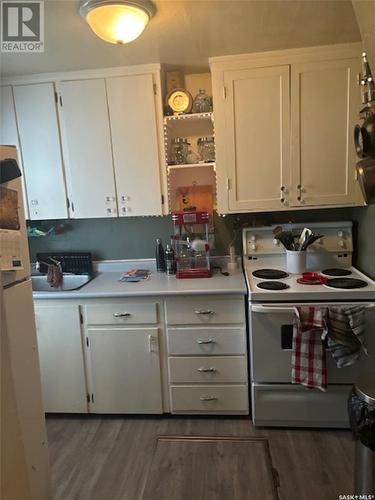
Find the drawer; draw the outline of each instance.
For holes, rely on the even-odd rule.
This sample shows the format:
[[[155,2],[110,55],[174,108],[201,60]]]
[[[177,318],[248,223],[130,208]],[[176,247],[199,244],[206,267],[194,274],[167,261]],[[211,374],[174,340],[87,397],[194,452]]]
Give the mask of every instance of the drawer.
[[[246,337],[244,328],[233,328],[218,327],[214,328],[168,328],[167,335],[168,351],[170,355],[240,355],[246,353]]]
[[[166,310],[167,324],[171,325],[200,324],[242,324],[245,320],[245,307],[243,297],[223,296],[190,296],[188,297],[180,297],[170,298],[166,300]]]
[[[323,427],[349,427],[347,404],[348,398],[352,385],[332,385],[328,387],[326,392],[315,390],[307,390],[303,387],[286,384],[256,384],[252,383],[252,391],[253,421],[255,425],[264,426]]]
[[[231,357],[214,357],[171,357],[168,359],[169,371],[169,377],[170,383],[182,384],[201,383],[247,383],[247,360],[245,356]]]
[[[121,325],[144,324],[154,324],[158,322],[157,313],[157,304],[152,302],[132,303],[120,302],[92,305],[86,305],[85,307],[87,323],[90,325]]]
[[[171,400],[171,412],[176,413],[180,412],[185,413],[248,413],[248,390],[247,385],[230,385],[226,386],[218,385],[202,385],[198,386],[171,386],[170,390]]]

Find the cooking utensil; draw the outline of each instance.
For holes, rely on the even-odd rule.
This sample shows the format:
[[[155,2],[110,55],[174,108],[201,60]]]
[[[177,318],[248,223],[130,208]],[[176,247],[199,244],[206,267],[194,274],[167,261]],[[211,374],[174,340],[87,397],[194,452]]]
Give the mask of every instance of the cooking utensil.
[[[303,248],[305,244],[308,240],[312,233],[312,231],[308,228],[304,228],[299,238],[298,243],[298,250],[303,250]]]
[[[357,171],[358,175],[358,180],[366,203],[369,204],[375,203],[375,159],[367,158],[366,159],[359,161],[356,166]]]
[[[295,244],[294,237],[291,231],[281,231],[275,235],[275,238],[279,240],[287,250],[295,250],[296,248]]]
[[[316,241],[321,238],[325,236],[323,235],[319,235],[315,233],[312,232],[312,233],[305,241],[301,249],[303,251],[305,250]]]
[[[356,125],[354,132],[354,139],[356,152],[359,158],[363,158],[368,157],[375,158],[375,115],[371,114],[364,122],[362,125]]]

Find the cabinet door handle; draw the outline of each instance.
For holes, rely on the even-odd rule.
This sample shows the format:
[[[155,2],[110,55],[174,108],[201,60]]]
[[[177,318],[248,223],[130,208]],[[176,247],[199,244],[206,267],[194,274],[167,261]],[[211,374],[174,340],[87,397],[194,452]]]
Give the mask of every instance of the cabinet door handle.
[[[200,315],[213,315],[214,313],[214,311],[210,310],[194,310],[195,314]]]
[[[130,317],[131,315],[131,313],[125,312],[121,313],[119,312],[115,312],[117,313],[113,313],[113,315],[115,318]]]
[[[202,401],[214,401],[218,399],[216,396],[201,396],[200,399]]]
[[[211,338],[207,340],[199,339],[197,339],[196,342],[201,345],[204,344],[211,344],[215,343],[215,340],[212,338]]]
[[[213,367],[201,367],[197,369],[198,372],[205,373],[209,372],[210,373],[216,372],[216,369]]]

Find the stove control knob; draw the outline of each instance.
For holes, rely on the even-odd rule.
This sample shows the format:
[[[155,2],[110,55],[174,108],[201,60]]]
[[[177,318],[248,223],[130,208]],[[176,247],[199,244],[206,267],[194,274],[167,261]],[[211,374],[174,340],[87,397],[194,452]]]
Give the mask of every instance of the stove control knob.
[[[339,247],[343,248],[345,245],[345,241],[343,240],[339,240],[338,243]]]
[[[252,245],[251,243],[251,248],[252,250],[256,250],[257,249],[257,245],[253,243]]]
[[[343,238],[344,234],[344,232],[340,230],[337,234],[339,238]]]
[[[256,236],[255,235],[251,235],[250,238],[250,240],[254,242],[255,240],[256,242]]]
[[[278,239],[274,238],[273,240],[273,244],[276,246],[278,246],[280,242]]]

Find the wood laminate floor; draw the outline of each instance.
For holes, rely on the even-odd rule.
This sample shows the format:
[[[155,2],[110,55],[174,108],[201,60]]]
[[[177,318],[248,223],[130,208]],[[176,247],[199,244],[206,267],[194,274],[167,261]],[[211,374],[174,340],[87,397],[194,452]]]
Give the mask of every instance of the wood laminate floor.
[[[340,495],[352,493],[352,477],[354,444],[349,431],[335,430],[268,429],[253,427],[249,418],[226,418],[136,417],[101,417],[97,416],[69,417],[48,417],[47,424],[54,496],[54,500],[138,500],[144,487],[152,460],[158,435],[249,436],[263,436],[269,440],[273,466],[277,469],[280,479],[279,495],[282,500],[337,500]],[[227,494],[216,500],[232,500]],[[180,500],[173,497],[164,500]]]

